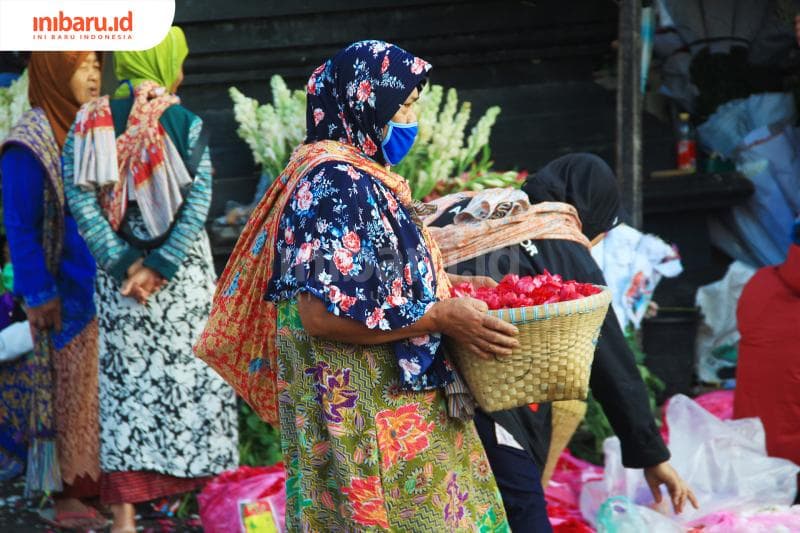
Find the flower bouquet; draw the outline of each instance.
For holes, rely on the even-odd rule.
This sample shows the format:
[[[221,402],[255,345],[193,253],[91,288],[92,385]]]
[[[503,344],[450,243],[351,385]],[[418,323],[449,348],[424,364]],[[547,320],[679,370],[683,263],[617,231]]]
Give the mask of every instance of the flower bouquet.
[[[540,275],[520,277],[512,274],[505,277],[496,287],[475,289],[470,283],[461,283],[451,289],[453,297],[470,296],[483,300],[490,308],[489,313],[514,324],[518,328],[520,347],[514,350],[511,356],[484,360],[463,353],[455,342],[450,345],[451,354],[481,408],[489,412],[507,409],[533,403],[567,400],[583,400],[587,397],[590,371],[599,332],[611,300],[611,294],[607,288],[564,279],[546,272]]]

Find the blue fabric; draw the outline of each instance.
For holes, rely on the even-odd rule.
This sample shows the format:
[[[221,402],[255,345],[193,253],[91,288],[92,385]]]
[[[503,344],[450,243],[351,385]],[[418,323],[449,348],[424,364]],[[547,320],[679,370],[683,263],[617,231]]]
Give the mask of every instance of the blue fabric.
[[[51,334],[56,349],[61,349],[80,332],[95,317],[94,294],[95,263],[88,248],[79,233],[75,221],[69,213],[65,212],[65,232],[61,264],[55,279],[47,270],[42,245],[42,224],[44,201],[45,172],[31,151],[19,145],[12,145],[4,151],[0,164],[2,174],[3,208],[4,221],[15,275],[14,284],[15,293],[23,298],[28,306],[35,307],[51,300],[57,296],[61,297],[62,313],[62,331]]]
[[[381,145],[383,154],[385,161],[391,165],[397,165],[409,152],[413,146],[418,132],[418,122],[404,124],[395,122],[390,120],[388,124],[388,131]]]
[[[17,73],[3,72],[0,75],[0,88],[8,87],[21,76]]]
[[[267,298],[275,302],[293,299],[298,292],[308,292],[322,300],[332,314],[357,320],[372,329],[390,330],[408,326],[419,320],[436,299],[436,281],[430,254],[412,216],[396,195],[377,178],[356,169],[347,163],[327,162],[309,170],[299,182],[282,216],[276,241],[277,251],[274,273],[268,287]],[[373,158],[378,156],[380,119],[384,126],[423,78],[431,66],[399,48],[382,42],[370,41],[352,44],[315,71],[308,83],[308,141],[331,139],[351,144]],[[402,386],[413,391],[439,387],[452,381],[452,372],[444,358],[440,335],[435,334],[392,343],[402,374]],[[265,232],[252,253],[258,253],[268,240]]]
[[[380,163],[386,163],[379,148],[383,140],[383,128],[397,112],[411,93],[426,80],[430,64],[398,47],[382,41],[359,41],[345,48],[314,71],[307,84],[307,143],[320,140],[335,140],[358,147],[362,152]]]
[[[481,410],[476,410],[474,422],[499,488],[512,532],[523,531],[533,533],[549,533],[553,531],[547,513],[547,506],[541,480],[541,471],[531,456],[525,451],[498,444],[496,436],[495,422]]]

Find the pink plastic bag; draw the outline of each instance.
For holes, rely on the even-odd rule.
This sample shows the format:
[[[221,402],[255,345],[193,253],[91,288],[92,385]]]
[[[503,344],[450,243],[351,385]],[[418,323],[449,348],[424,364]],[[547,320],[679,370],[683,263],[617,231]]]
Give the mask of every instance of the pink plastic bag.
[[[282,463],[267,467],[253,467],[243,466],[236,470],[224,472],[211,481],[198,496],[199,512],[204,530],[208,533],[270,533],[274,532],[281,533],[285,532],[285,509],[286,501],[285,488],[286,476]]]
[[[566,450],[561,455],[548,485],[545,489],[548,517],[555,533],[589,533],[594,531],[582,517],[579,507],[580,490],[584,483],[588,481],[602,479],[602,468],[576,458]]]

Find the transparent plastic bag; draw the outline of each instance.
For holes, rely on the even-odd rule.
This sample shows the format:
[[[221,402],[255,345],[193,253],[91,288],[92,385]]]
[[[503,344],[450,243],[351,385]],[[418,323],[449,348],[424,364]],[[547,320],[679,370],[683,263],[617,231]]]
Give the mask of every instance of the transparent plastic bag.
[[[608,499],[600,506],[597,518],[597,533],[682,533],[683,529],[670,519],[648,508],[636,505],[624,496],[616,496]]]
[[[685,395],[676,395],[670,400],[667,410],[667,419],[670,431],[671,464],[694,491],[700,505],[699,511],[687,505],[681,515],[674,515],[667,506],[662,510],[678,523],[683,524],[712,513],[741,509],[751,506],[790,505],[797,493],[796,477],[800,467],[786,459],[767,457],[763,424],[756,418],[721,421]],[[604,447],[606,467],[603,480],[586,483],[581,494],[581,512],[588,521],[595,523],[600,506],[611,496],[625,496],[638,505],[651,505],[654,500],[640,469],[627,469],[622,466],[619,440],[614,437],[606,440]],[[666,499],[666,489],[662,487]]]

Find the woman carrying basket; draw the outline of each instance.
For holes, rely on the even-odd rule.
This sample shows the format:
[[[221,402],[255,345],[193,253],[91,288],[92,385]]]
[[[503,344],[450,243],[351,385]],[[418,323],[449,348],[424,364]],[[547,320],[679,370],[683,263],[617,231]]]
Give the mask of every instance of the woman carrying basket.
[[[448,299],[450,285],[437,248],[418,219],[406,179],[387,170],[408,152],[417,132],[414,105],[431,65],[399,48],[379,40],[353,43],[315,70],[308,82],[307,137],[254,212],[221,279],[209,323],[196,351],[234,383],[263,377],[249,401],[270,422],[279,414],[283,454],[287,472],[286,528],[291,531],[449,531],[508,530],[505,514],[489,465],[468,412],[459,411],[458,384],[442,350],[442,334],[472,339],[469,349],[476,356],[512,353],[515,327],[486,315],[486,306],[474,299]],[[253,345],[266,348],[253,351],[252,360],[234,360]]]

